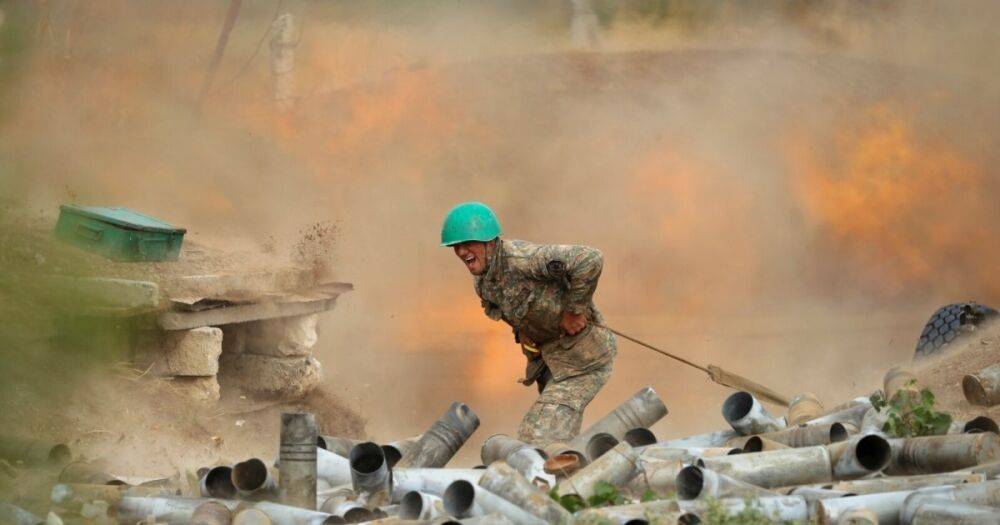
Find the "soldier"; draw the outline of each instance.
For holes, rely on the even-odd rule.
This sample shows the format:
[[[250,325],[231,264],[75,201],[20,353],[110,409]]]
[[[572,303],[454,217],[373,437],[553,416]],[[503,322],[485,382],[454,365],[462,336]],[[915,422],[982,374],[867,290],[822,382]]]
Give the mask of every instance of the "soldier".
[[[615,337],[603,326],[603,319],[591,300],[602,270],[603,260],[601,252],[591,247],[563,245],[539,245],[517,240],[502,239],[499,221],[493,211],[481,202],[466,202],[452,209],[445,219],[441,233],[442,245],[452,247],[474,278],[475,288],[488,317],[508,323],[528,360],[525,379],[519,381],[527,386],[536,383],[540,395],[521,422],[518,433],[519,440],[539,446],[568,441],[579,433],[584,409],[607,381],[611,373],[616,350]]]

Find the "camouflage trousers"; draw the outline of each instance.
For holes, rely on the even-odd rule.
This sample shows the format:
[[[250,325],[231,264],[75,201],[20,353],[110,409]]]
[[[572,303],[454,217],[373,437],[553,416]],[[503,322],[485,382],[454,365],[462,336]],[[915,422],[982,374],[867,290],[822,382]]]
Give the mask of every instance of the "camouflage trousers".
[[[518,432],[519,440],[539,446],[544,446],[554,442],[567,442],[580,432],[584,409],[597,394],[610,377],[613,366],[613,360],[604,366],[577,376],[570,377],[557,382],[553,381],[548,382],[541,394],[521,421]]]

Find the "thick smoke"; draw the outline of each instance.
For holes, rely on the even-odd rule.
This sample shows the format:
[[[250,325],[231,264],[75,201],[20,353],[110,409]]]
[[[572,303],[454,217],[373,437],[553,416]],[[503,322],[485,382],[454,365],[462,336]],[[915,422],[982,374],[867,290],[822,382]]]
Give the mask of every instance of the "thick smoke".
[[[849,3],[839,8],[805,8],[812,3],[774,2],[752,13],[736,4],[705,10],[696,1],[656,12],[600,4],[601,49],[570,52],[566,6],[535,2],[454,4],[444,7],[351,7],[315,2],[281,4],[299,21],[295,109],[280,111],[271,100],[267,32],[276,4],[246,1],[212,92],[203,102],[197,99],[224,10],[220,5],[69,2],[17,8],[6,18],[28,24],[15,81],[6,94],[2,152],[7,171],[3,189],[46,211],[67,200],[134,207],[189,227],[195,240],[259,251],[271,239],[291,251],[297,231],[320,220],[340,225],[334,272],[358,287],[328,319],[322,337],[330,384],[368,411],[375,436],[393,438],[418,432],[455,397],[478,409],[488,431],[511,432],[533,393],[514,384],[522,363],[506,328],[483,319],[465,270],[435,241],[442,216],[454,203],[475,198],[498,210],[508,236],[543,242],[590,244],[605,251],[606,267],[597,299],[609,322],[696,360],[729,367],[791,394],[808,387],[830,402],[868,390],[889,364],[908,358],[924,318],[940,303],[968,299],[1000,303],[1000,287],[991,271],[998,257],[996,56],[993,2],[963,2],[935,8],[922,3]],[[647,383],[657,388],[673,411],[661,434],[708,429],[723,423],[712,410],[727,393],[693,372],[621,342],[617,372],[588,415],[591,419]]]

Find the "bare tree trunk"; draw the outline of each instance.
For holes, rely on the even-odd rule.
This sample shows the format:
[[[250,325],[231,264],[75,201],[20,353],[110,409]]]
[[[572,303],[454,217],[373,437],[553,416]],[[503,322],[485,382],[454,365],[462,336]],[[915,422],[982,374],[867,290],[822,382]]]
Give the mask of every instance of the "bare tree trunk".
[[[199,100],[199,105],[203,102],[211,87],[219,65],[223,56],[228,40],[231,31],[234,26],[241,6],[242,0],[230,0],[229,6],[224,21],[211,62],[210,62]]]
[[[571,0],[572,9],[571,32],[571,43],[574,48],[583,50],[590,49],[595,49],[598,45],[598,19],[593,9],[591,0]]]
[[[272,36],[270,44],[271,52],[271,67],[273,79],[274,99],[279,109],[288,110],[294,106],[295,86],[294,81],[295,49],[298,43],[295,33],[294,20],[291,13],[285,12],[276,18],[272,26]]]

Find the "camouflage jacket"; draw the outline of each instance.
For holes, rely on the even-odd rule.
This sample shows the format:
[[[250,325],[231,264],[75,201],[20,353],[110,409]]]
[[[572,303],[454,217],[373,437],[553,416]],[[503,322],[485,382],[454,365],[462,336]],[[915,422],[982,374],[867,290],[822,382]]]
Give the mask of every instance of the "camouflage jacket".
[[[605,329],[588,324],[584,330],[573,336],[561,335],[560,324],[562,311],[586,314],[589,321],[603,324],[603,319],[591,301],[603,267],[603,256],[599,250],[582,246],[556,245],[539,245],[516,240],[501,240],[484,274],[475,278],[475,287],[487,315],[494,320],[503,320],[512,327],[517,341],[539,349],[556,382],[599,368],[612,360],[617,352],[614,336]]]

